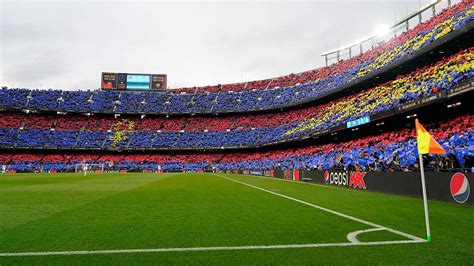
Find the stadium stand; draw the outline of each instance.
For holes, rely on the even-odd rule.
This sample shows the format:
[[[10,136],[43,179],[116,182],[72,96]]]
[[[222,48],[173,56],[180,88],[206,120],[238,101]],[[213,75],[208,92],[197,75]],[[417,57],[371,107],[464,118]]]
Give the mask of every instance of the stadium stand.
[[[9,165],[9,169],[20,171],[30,171],[42,169],[46,171],[53,169],[59,171],[73,170],[76,164],[85,161],[89,163],[105,163],[108,170],[157,170],[158,166],[164,170],[195,170],[213,167],[220,170],[249,169],[257,170],[274,169],[349,169],[379,171],[413,171],[418,169],[415,132],[413,128],[405,128],[401,130],[396,130],[360,138],[349,141],[329,143],[298,148],[279,149],[265,152],[254,151],[242,152],[214,152],[175,154],[93,154],[35,153],[0,153],[0,163]],[[440,169],[464,168],[472,164],[474,153],[474,116],[466,114],[444,122],[428,125],[429,130],[448,152],[446,156],[430,155],[427,169]]]
[[[343,126],[348,122],[364,116],[372,116],[388,111],[412,101],[425,98],[442,91],[449,91],[465,80],[470,80],[474,74],[474,46],[432,64],[375,87],[325,103],[276,113],[255,114],[205,117],[194,116],[176,117],[147,116],[142,119],[138,116],[129,116],[97,115],[87,116],[75,114],[67,115],[4,113],[9,120],[0,126],[0,145],[31,148],[57,147],[62,148],[130,149],[194,148],[246,147],[266,145],[295,139]]]

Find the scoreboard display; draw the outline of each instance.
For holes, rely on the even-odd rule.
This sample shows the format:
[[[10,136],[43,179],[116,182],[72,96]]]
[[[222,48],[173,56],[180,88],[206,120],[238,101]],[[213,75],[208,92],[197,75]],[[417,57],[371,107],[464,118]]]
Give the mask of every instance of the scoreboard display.
[[[108,90],[166,90],[167,80],[167,74],[139,74],[121,73],[117,73],[103,72],[101,80],[101,89]]]

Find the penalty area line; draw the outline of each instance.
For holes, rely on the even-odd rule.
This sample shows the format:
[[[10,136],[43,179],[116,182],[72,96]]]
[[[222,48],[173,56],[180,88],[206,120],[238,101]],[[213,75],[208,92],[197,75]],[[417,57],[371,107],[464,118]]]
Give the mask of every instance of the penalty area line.
[[[338,212],[321,206],[314,204],[301,200],[272,191],[262,188],[224,176],[217,174],[213,174],[217,176],[228,180],[234,182],[268,193],[293,201],[333,214],[344,218],[358,222],[372,227],[382,229],[402,236],[412,240],[413,241],[421,242],[425,242],[425,240],[416,236],[406,233],[384,226],[355,217]]]
[[[244,246],[228,246],[206,247],[193,247],[171,248],[138,249],[128,249],[106,250],[95,250],[61,251],[39,252],[29,252],[7,253],[0,253],[0,257],[15,257],[38,256],[50,256],[73,255],[111,254],[128,253],[155,253],[178,252],[187,252],[210,251],[221,251],[244,250],[257,250],[280,249],[312,248],[335,247],[358,246],[372,246],[387,245],[404,244],[423,243],[427,241],[409,240],[397,240],[395,241],[363,242],[359,242],[355,243],[351,242],[337,243],[302,244],[276,245],[266,245]]]

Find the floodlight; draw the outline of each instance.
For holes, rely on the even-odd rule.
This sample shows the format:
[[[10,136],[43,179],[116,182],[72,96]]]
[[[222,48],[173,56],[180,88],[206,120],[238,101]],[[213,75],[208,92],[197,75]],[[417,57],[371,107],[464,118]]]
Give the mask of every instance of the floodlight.
[[[390,32],[390,26],[386,24],[381,24],[383,25],[380,25],[376,28],[375,29],[374,34],[379,37],[383,37],[384,36]]]

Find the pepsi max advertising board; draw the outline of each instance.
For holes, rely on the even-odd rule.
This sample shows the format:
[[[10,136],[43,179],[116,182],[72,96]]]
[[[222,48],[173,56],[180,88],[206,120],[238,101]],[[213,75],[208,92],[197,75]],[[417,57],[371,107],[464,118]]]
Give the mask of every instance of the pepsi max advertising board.
[[[309,182],[313,182],[333,186],[344,187],[350,189],[356,189],[381,192],[409,196],[422,197],[420,172],[361,172],[337,170],[322,171],[314,170],[307,171],[301,170],[302,180]],[[471,195],[474,188],[474,174],[457,172],[450,173],[430,172],[425,172],[428,199],[442,200],[458,204],[467,204],[474,205],[474,196]]]

